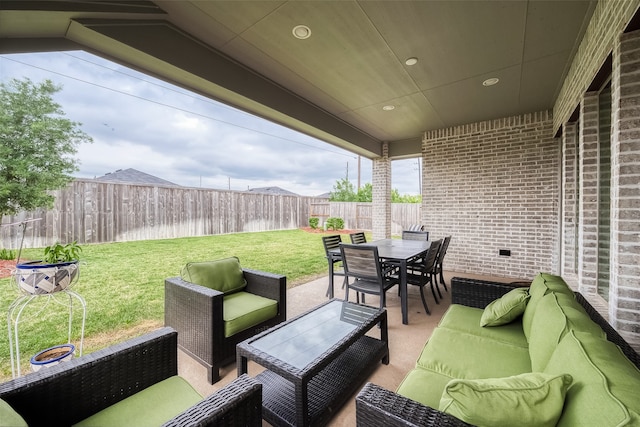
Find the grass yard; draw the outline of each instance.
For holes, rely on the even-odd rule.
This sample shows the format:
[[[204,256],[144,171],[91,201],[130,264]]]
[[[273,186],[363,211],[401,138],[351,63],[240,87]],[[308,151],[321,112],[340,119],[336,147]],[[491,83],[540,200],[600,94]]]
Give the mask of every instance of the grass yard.
[[[84,346],[85,354],[156,328],[163,324],[164,297],[164,278],[179,275],[186,262],[210,260],[237,255],[243,267],[286,275],[289,287],[304,283],[327,273],[327,266],[320,234],[308,233],[302,230],[281,231],[245,233],[188,238],[88,245],[83,246],[80,269],[80,280],[71,288],[85,298],[87,309]],[[29,358],[41,350],[67,341],[68,310],[44,297],[37,297],[22,315],[19,331],[22,373],[30,372]],[[0,312],[6,314],[10,305],[20,294],[12,278],[0,279]],[[7,330],[0,335],[0,382],[11,378],[11,363]],[[77,344],[80,331],[80,310],[76,310],[74,321],[72,342]],[[24,249],[22,259],[36,260],[41,258],[42,249]]]

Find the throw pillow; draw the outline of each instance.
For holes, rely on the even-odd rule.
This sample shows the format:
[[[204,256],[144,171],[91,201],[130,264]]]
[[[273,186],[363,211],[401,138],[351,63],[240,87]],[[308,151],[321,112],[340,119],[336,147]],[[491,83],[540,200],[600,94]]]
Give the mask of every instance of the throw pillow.
[[[201,262],[193,262],[189,263],[182,269],[181,276],[183,280],[213,289],[223,293],[227,294],[241,290],[246,286],[246,280],[237,257],[232,257],[213,261]]]
[[[487,326],[497,326],[506,324],[511,322],[523,314],[530,296],[527,288],[515,288],[486,306],[481,317],[480,323],[482,327]]]
[[[439,410],[454,416],[465,422],[481,427],[486,426],[497,427],[526,426],[547,427],[555,426],[562,413],[566,393],[572,381],[571,376],[566,374],[552,375],[541,373],[527,373],[504,378],[494,378],[470,380],[456,379],[450,381],[445,388],[440,401]]]

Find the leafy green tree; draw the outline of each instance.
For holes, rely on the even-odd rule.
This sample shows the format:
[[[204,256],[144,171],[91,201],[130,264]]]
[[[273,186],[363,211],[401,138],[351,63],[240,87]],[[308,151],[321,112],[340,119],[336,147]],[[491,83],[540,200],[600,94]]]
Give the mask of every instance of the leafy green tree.
[[[372,202],[372,196],[373,188],[371,183],[365,183],[357,192],[356,197],[356,201],[361,202]]]
[[[353,184],[345,176],[345,178],[338,180],[334,186],[333,190],[330,194],[330,201],[347,202],[356,201],[356,195]]]
[[[28,79],[20,80],[14,79],[6,83],[0,83],[0,218],[4,215],[12,215],[20,211],[53,206],[54,198],[49,191],[65,187],[73,179],[70,174],[78,170],[77,159],[73,157],[77,152],[77,146],[84,142],[92,142],[92,138],[79,129],[80,124],[65,118],[61,106],[54,102],[53,95],[61,90],[61,86],[54,85],[49,79],[37,85]]]

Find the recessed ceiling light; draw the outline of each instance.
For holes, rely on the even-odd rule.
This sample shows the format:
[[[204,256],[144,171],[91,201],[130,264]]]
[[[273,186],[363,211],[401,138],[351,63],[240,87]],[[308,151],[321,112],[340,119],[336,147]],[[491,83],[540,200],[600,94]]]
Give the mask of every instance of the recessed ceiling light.
[[[295,37],[299,39],[306,39],[310,37],[311,36],[311,32],[310,28],[305,25],[298,25],[293,28],[292,32],[294,36]]]
[[[409,57],[411,58],[406,59],[405,64],[409,66],[415,65],[418,61],[418,58],[414,57]]]
[[[393,105],[386,105],[381,108],[385,111],[391,111],[395,109],[395,106]]]
[[[499,81],[499,79],[497,78],[490,78],[482,82],[483,86],[492,86],[498,83]]]

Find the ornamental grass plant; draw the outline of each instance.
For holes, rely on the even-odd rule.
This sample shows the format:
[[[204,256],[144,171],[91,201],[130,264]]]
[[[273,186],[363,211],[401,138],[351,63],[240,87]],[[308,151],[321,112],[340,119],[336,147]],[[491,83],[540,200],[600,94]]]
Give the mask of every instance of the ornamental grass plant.
[[[83,244],[80,277],[71,289],[85,298],[87,311],[83,355],[162,326],[164,313],[164,278],[179,275],[182,267],[189,261],[201,261],[237,256],[244,268],[261,270],[286,275],[289,288],[327,274],[327,265],[320,235],[299,230],[277,231],[102,244]],[[68,309],[44,297],[36,297],[21,316],[19,335],[22,373],[30,372],[29,358],[43,349],[67,342]],[[6,318],[10,305],[20,294],[13,278],[0,279],[0,311]],[[11,379],[11,362],[6,324],[0,337],[0,381]],[[80,307],[74,307],[74,320],[72,324],[72,343],[77,344],[80,334]],[[22,260],[39,259],[43,248],[23,249]]]

